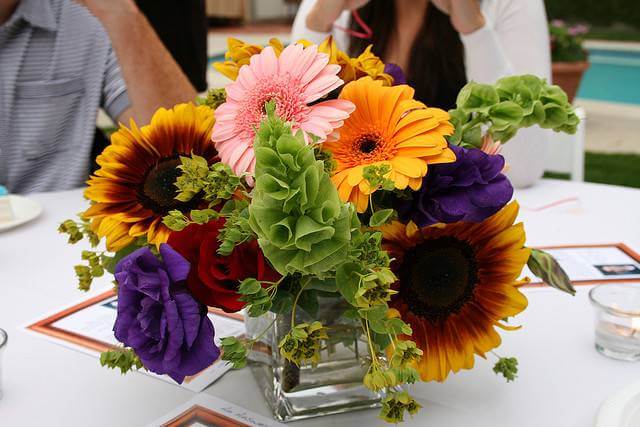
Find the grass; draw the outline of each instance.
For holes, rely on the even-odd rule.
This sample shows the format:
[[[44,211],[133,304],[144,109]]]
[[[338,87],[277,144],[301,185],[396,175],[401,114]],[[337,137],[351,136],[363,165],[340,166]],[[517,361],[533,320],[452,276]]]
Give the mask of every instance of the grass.
[[[640,155],[636,154],[610,154],[587,152],[585,155],[585,182],[592,182],[640,188]],[[555,173],[546,172],[544,176],[548,178],[565,179],[569,179],[569,174]]]
[[[619,31],[597,30],[591,30],[586,36],[587,39],[597,40],[620,41],[640,41],[640,31]]]

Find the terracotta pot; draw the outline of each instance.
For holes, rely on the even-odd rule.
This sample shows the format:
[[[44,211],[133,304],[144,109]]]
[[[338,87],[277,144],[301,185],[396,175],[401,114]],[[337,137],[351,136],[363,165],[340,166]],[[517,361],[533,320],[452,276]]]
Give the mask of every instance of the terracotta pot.
[[[570,102],[572,102],[577,92],[584,73],[589,67],[590,63],[587,61],[583,61],[579,62],[552,62],[552,75],[553,83],[559,86],[567,93]]]

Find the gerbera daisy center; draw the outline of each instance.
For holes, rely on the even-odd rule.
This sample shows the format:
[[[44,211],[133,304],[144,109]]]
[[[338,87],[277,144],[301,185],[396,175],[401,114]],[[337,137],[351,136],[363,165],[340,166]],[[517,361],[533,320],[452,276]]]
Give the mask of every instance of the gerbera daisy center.
[[[378,148],[380,141],[380,136],[376,134],[365,134],[360,137],[357,142],[360,152],[365,154],[369,154],[373,152]]]
[[[274,76],[257,82],[247,93],[236,117],[236,126],[240,131],[251,135],[259,126],[261,121],[266,115],[265,105],[270,101],[274,101],[276,105],[276,113],[286,121],[296,123],[300,121],[302,116],[307,112],[308,108],[303,98],[303,92],[300,82],[288,75]]]
[[[473,249],[468,243],[451,237],[444,237],[432,240],[428,240],[416,246],[404,256],[410,261],[402,265],[399,274],[402,291],[406,296],[405,300],[414,314],[422,316],[432,321],[441,320],[458,311],[473,297],[473,292],[478,280],[478,274],[476,261]]]

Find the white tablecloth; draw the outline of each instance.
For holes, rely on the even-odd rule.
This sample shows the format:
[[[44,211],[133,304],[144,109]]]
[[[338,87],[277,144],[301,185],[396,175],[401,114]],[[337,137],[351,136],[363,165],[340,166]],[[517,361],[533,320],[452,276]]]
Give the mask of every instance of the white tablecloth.
[[[9,332],[9,341],[3,363],[4,398],[0,402],[0,426],[142,426],[192,398],[194,393],[135,372],[122,377],[118,372],[100,368],[96,359],[27,334],[22,328],[29,321],[82,297],[77,290],[72,266],[78,263],[80,248],[66,245],[63,237],[56,232],[56,224],[87,207],[79,191],[32,195],[44,205],[44,215],[34,222],[0,235],[0,326]],[[592,425],[599,404],[609,395],[640,377],[640,365],[607,359],[596,352],[593,346],[593,315],[584,286],[574,298],[552,290],[528,290],[529,308],[516,319],[524,326],[520,331],[502,333],[503,345],[497,350],[501,355],[518,356],[520,372],[516,382],[508,384],[491,371],[492,362],[477,358],[476,369],[451,376],[444,384],[430,383],[416,386],[413,393],[425,407],[407,426],[505,426],[536,427],[541,426],[582,427]],[[522,207],[521,218],[525,222],[529,245],[623,242],[640,250],[640,191],[619,187],[545,180],[535,187],[519,191],[517,195]],[[229,373],[204,391],[265,415],[270,414],[249,370]],[[364,411],[300,422],[294,425],[317,426],[383,425],[376,417],[378,411]],[[577,198],[540,211],[545,205],[570,198]],[[98,285],[109,286],[106,278]]]

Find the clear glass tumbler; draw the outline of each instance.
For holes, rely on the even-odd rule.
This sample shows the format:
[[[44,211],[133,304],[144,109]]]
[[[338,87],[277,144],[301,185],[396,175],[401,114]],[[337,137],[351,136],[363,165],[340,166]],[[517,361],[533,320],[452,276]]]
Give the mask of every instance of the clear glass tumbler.
[[[311,318],[302,310],[296,310],[296,323],[309,322],[319,319],[329,330],[329,339],[323,341],[318,366],[304,365],[299,367],[286,360],[281,356],[278,346],[280,341],[291,328],[291,314],[277,315],[270,312],[258,318],[245,317],[248,338],[257,339],[249,355],[249,364],[258,383],[276,419],[284,422],[356,410],[379,407],[384,394],[371,392],[362,385],[362,380],[368,369],[370,362],[367,343],[359,322],[341,317],[345,308],[334,298],[319,298],[319,308],[317,316]]]
[[[601,354],[615,359],[629,361],[640,361],[640,285],[607,284],[595,287],[589,293],[590,299],[596,310],[595,347]]]
[[[3,392],[2,391],[2,358],[3,352],[6,347],[8,339],[8,336],[6,332],[2,329],[0,329],[0,399],[2,399]]]

